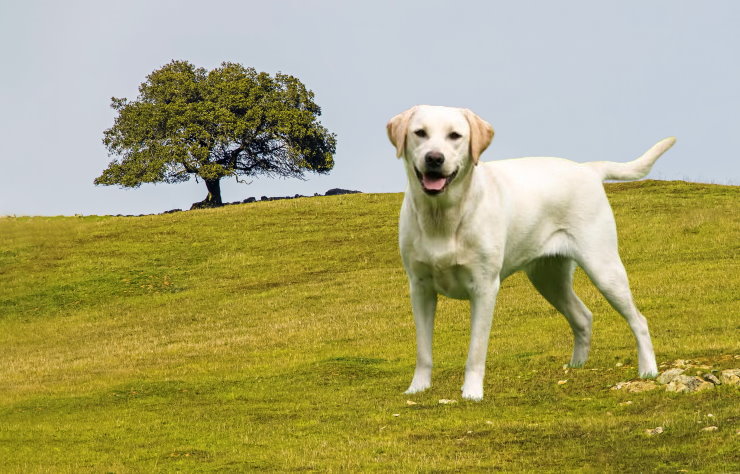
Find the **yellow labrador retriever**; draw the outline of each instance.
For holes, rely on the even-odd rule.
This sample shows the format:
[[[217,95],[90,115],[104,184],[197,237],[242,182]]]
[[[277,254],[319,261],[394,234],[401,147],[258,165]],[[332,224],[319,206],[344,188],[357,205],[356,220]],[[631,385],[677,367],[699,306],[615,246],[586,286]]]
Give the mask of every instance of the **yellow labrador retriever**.
[[[432,333],[438,293],[453,298],[471,300],[471,333],[462,394],[464,399],[481,400],[488,343],[496,297],[501,281],[516,271],[524,270],[535,287],[569,321],[575,340],[570,366],[579,367],[586,362],[590,346],[592,315],[571,288],[575,265],[581,266],[608,301],[627,321],[637,340],[640,377],[655,377],[658,371],[647,323],[634,304],[625,270],[618,254],[615,221],[602,184],[604,180],[632,180],[644,177],[657,159],[676,142],[673,137],[660,141],[639,158],[627,163],[601,162],[578,163],[558,158],[523,158],[480,163],[478,159],[491,142],[494,132],[492,126],[467,109],[432,106],[416,106],[390,119],[387,125],[389,139],[404,162],[409,182],[400,214],[399,237],[402,260],[409,279],[412,309],[416,326],[417,358],[413,379],[406,393],[414,393],[430,388],[432,367]]]

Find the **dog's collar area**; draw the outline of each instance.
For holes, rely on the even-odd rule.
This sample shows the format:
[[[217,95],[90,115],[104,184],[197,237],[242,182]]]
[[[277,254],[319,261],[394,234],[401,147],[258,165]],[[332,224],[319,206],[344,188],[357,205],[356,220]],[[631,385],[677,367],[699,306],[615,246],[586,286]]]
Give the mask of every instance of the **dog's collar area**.
[[[432,172],[422,173],[414,166],[414,170],[424,192],[429,195],[437,195],[443,192],[452,180],[456,177],[458,170],[456,170],[448,176],[446,176],[438,172]]]

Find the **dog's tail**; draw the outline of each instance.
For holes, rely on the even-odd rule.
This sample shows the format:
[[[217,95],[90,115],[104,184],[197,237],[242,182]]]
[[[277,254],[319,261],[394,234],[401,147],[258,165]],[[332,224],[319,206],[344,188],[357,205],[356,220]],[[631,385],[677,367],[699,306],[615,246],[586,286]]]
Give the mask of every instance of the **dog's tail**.
[[[584,163],[602,176],[602,180],[620,180],[625,181],[641,179],[648,174],[656,160],[676,142],[676,137],[669,137],[660,141],[653,146],[641,156],[635,160],[625,163],[611,162],[605,161]]]

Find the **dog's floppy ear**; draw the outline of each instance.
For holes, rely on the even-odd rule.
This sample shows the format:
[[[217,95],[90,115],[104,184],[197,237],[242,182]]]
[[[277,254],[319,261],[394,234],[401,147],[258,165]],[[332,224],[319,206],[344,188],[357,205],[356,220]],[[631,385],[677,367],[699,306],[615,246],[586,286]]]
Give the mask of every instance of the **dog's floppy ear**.
[[[391,118],[387,125],[387,132],[389,140],[396,148],[396,156],[400,158],[404,154],[406,137],[409,120],[418,106],[415,106]]]
[[[470,126],[470,154],[474,164],[477,165],[481,154],[490,144],[494,135],[494,130],[492,126],[469,109],[463,109],[463,112]]]

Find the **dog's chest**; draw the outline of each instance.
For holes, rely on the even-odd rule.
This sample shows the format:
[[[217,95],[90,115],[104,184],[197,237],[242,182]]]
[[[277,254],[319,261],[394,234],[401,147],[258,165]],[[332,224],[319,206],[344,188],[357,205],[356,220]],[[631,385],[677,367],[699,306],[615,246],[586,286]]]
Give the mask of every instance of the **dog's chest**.
[[[470,266],[471,262],[475,261],[475,251],[453,239],[445,239],[423,238],[423,242],[417,242],[413,252],[409,270],[419,277],[431,280],[436,292],[455,299],[468,299],[473,282],[473,278]]]

